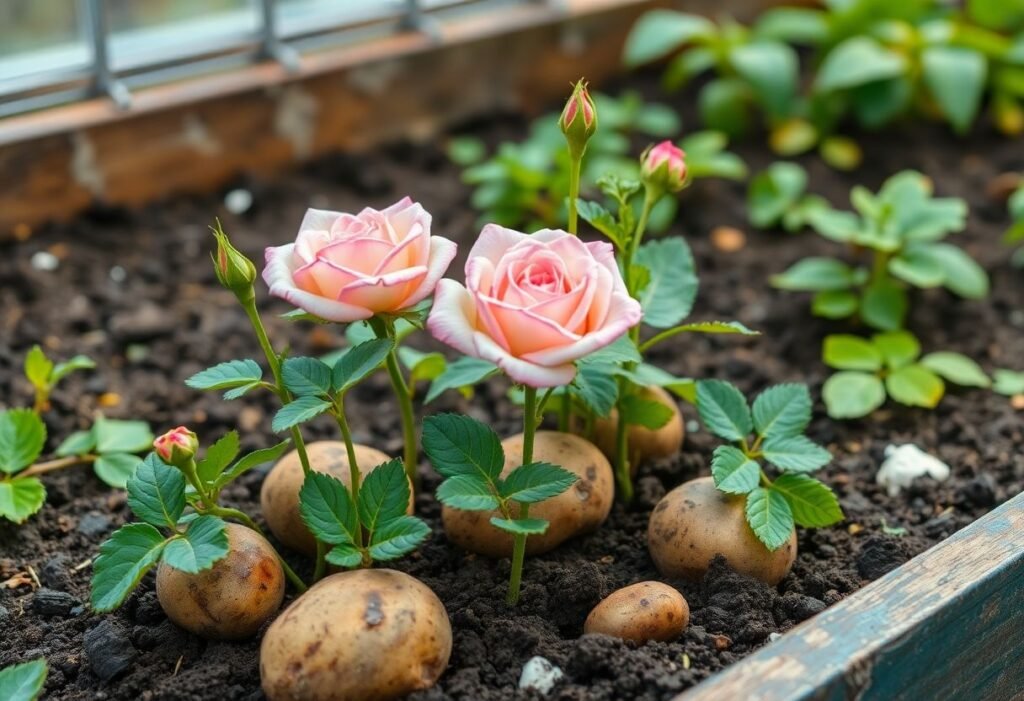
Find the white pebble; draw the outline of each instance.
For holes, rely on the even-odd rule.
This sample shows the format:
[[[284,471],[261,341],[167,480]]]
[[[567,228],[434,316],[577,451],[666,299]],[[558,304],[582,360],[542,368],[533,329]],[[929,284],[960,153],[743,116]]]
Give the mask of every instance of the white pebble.
[[[127,277],[127,272],[122,266],[116,265],[111,268],[109,272],[109,276],[112,281],[118,283],[124,282]]]
[[[686,432],[691,434],[696,433],[700,430],[700,423],[696,420],[692,419],[686,422]]]
[[[769,642],[774,642],[782,638],[782,634],[781,634],[777,632],[771,632],[768,637]]]
[[[229,191],[224,198],[224,204],[227,210],[233,214],[239,215],[244,213],[250,209],[253,203],[253,196],[251,192],[245,189],[240,188]]]
[[[32,255],[31,260],[32,267],[38,270],[50,272],[55,270],[59,267],[60,261],[55,255],[46,251],[39,251]]]
[[[561,669],[542,656],[534,656],[524,666],[519,681],[519,688],[536,690],[542,694],[547,695],[564,675]]]
[[[914,444],[888,445],[885,450],[885,458],[876,476],[876,483],[886,487],[890,497],[897,496],[901,490],[909,486],[916,478],[927,475],[938,481],[945,481],[950,475],[950,467],[939,459],[923,451]]]

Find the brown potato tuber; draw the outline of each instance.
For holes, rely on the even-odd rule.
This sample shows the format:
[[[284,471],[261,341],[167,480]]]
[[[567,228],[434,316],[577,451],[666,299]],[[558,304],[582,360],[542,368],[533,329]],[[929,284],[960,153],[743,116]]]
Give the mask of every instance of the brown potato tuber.
[[[672,409],[672,416],[666,424],[659,428],[652,430],[639,425],[631,425],[627,430],[631,474],[635,474],[640,464],[649,460],[658,460],[673,457],[681,450],[685,435],[684,424],[681,413],[675,400],[667,391],[660,387],[653,386],[640,389],[640,397],[654,401]],[[596,419],[594,426],[594,442],[609,459],[614,462],[616,458],[616,435],[618,423],[618,412],[614,408],[608,417]]]
[[[649,640],[666,641],[678,638],[689,623],[689,607],[684,597],[675,588],[659,582],[647,581],[628,586],[614,592],[599,603],[588,616],[584,625],[584,633],[600,633],[635,642],[645,642]]]

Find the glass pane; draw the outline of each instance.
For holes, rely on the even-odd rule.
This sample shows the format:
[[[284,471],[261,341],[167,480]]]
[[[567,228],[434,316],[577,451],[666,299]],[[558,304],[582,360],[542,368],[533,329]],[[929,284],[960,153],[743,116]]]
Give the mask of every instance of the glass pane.
[[[347,25],[358,24],[382,18],[399,16],[403,13],[406,5],[404,0],[276,0],[276,7],[278,23],[281,34],[286,37],[313,31],[324,31]]]
[[[91,55],[86,24],[81,13],[83,8],[77,0],[0,0],[0,93],[34,89],[36,85],[33,76],[50,75],[67,72],[81,73],[90,63]]]

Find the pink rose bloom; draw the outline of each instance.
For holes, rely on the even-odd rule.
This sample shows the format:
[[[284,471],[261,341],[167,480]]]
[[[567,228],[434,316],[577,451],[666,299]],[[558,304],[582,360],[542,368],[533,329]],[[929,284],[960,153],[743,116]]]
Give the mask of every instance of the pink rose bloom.
[[[407,197],[382,211],[366,208],[356,215],[323,210],[309,209],[304,217],[295,243],[266,249],[266,265],[263,274],[271,293],[314,315],[334,322],[349,322],[367,319],[378,313],[404,311],[431,295],[456,253],[456,244],[448,239],[430,234],[431,215]]]
[[[176,458],[187,460],[194,456],[199,446],[196,434],[184,426],[179,426],[156,438],[153,444],[155,451],[163,461],[169,463]]]
[[[485,226],[466,263],[466,287],[448,278],[439,283],[427,325],[432,335],[463,353],[495,363],[514,381],[536,388],[560,386],[570,383],[577,372],[573,362],[617,340],[641,320],[641,307],[627,292],[615,260],[612,246],[604,242],[587,243],[561,230],[545,230],[529,235],[492,224]]]
[[[687,171],[685,160],[685,152],[670,141],[666,140],[647,149],[641,157],[641,173],[644,180],[654,182],[667,191],[674,192],[682,189],[685,184]]]

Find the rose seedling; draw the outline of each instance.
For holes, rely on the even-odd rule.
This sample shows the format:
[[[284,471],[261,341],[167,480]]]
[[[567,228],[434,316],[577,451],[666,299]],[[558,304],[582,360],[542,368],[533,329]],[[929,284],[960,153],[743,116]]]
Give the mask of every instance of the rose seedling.
[[[826,200],[820,196],[806,193],[808,177],[805,169],[798,164],[787,162],[776,162],[752,178],[748,187],[747,198],[748,215],[751,225],[760,229],[769,229],[781,227],[788,232],[798,232],[807,225],[812,212],[831,209]]]
[[[874,329],[889,331],[903,328],[909,305],[908,287],[925,288],[943,287],[964,298],[979,299],[988,295],[989,281],[986,272],[962,249],[942,241],[948,234],[963,230],[968,208],[961,198],[933,198],[931,181],[917,172],[904,171],[886,180],[877,196],[857,185],[851,192],[851,201],[857,213],[828,209],[813,210],[807,218],[811,227],[824,238],[871,252],[870,266],[852,265],[835,258],[813,257],[799,261],[783,273],[772,278],[774,287],[786,290],[815,292],[812,309],[815,315],[837,319],[857,316]]]
[[[648,534],[650,553],[662,574],[700,580],[715,555],[721,555],[738,571],[774,584],[786,576],[796,556],[795,525],[811,528],[829,526],[844,518],[835,495],[827,486],[809,475],[831,462],[832,454],[803,435],[811,418],[812,402],[806,385],[782,384],[763,390],[750,407],[741,392],[729,383],[715,379],[697,382],[697,409],[707,430],[731,443],[717,447],[711,461],[711,477],[688,481],[665,496],[652,513]],[[771,479],[764,465],[770,465],[778,474]]]
[[[32,661],[10,666],[0,670],[0,697],[6,701],[36,701],[40,696],[48,674],[47,662],[43,657]]]
[[[946,391],[944,380],[966,387],[991,387],[991,380],[974,361],[962,354],[951,352],[933,352],[922,357],[918,340],[908,331],[878,333],[869,339],[845,334],[827,336],[823,349],[823,361],[837,371],[824,384],[822,392],[829,416],[837,419],[858,418],[867,415],[882,405],[887,396],[899,403],[911,406],[930,408],[936,407]]]
[[[24,364],[24,374],[35,390],[35,397],[33,409],[36,413],[42,413],[50,409],[50,396],[53,390],[60,381],[75,371],[95,369],[95,362],[83,355],[77,355],[64,362],[55,362],[46,356],[39,345],[35,345],[26,356]]]

